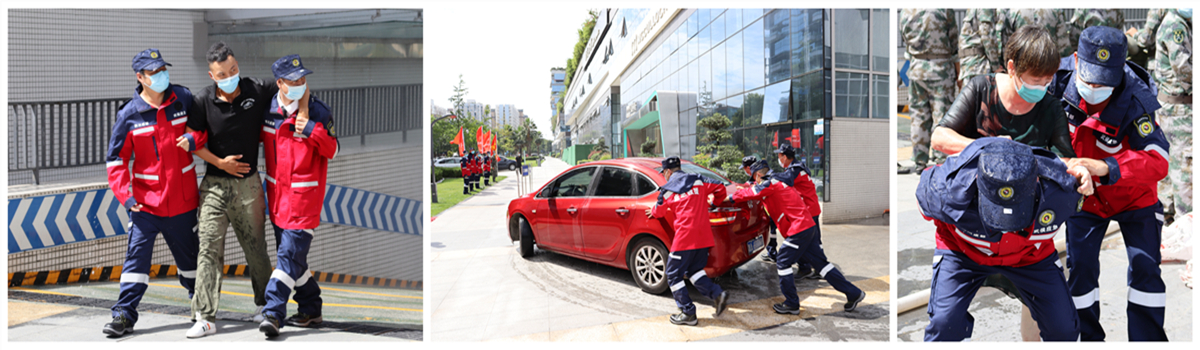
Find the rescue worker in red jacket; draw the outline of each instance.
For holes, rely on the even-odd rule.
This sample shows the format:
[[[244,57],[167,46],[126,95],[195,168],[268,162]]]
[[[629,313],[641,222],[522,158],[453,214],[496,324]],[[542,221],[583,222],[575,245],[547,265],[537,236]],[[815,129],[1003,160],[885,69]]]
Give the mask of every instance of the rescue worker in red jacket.
[[[847,302],[844,306],[845,311],[853,311],[861,301],[865,299],[865,292],[848,282],[842,274],[827,261],[821,247],[815,242],[816,228],[800,193],[789,186],[779,174],[770,175],[770,169],[766,161],[760,161],[750,167],[757,184],[753,187],[739,190],[730,198],[735,202],[742,202],[752,200],[761,200],[778,228],[785,238],[778,253],[776,264],[781,291],[785,298],[784,302],[773,305],[774,312],[782,314],[799,314],[799,301],[795,286],[794,272],[790,266],[804,259],[811,266],[824,266],[827,279],[834,288],[846,296]]]
[[[977,139],[942,165],[931,167],[923,172],[915,194],[923,217],[936,225],[936,245],[928,311],[931,320],[925,331],[924,341],[961,341],[969,338],[973,331],[974,320],[968,310],[973,298],[988,276],[999,273],[1013,282],[1037,324],[1042,339],[1048,341],[1076,341],[1079,335],[1078,323],[1054,245],[1054,237],[1062,232],[1067,220],[1077,211],[1081,196],[1075,190],[1077,181],[1053,152],[1001,138],[986,137]]]
[[[460,169],[463,181],[463,194],[466,195],[470,193],[471,187],[471,182],[472,176],[470,163],[468,154],[465,153],[460,156]]]
[[[1166,296],[1160,268],[1160,241],[1164,218],[1162,206],[1157,197],[1157,183],[1168,174],[1169,144],[1153,116],[1160,107],[1154,83],[1143,68],[1126,61],[1126,42],[1122,33],[1114,28],[1094,26],[1082,31],[1075,55],[1062,59],[1056,78],[1056,93],[1060,95],[1067,115],[1073,147],[1079,157],[1068,161],[1068,167],[1083,166],[1094,176],[1095,194],[1083,200],[1082,210],[1068,221],[1068,265],[1070,269],[1069,285],[1079,317],[1082,340],[1104,340],[1105,333],[1099,322],[1099,252],[1110,221],[1119,222],[1129,258],[1127,321],[1129,340],[1167,340],[1164,328]]]
[[[304,327],[322,322],[320,290],[308,266],[307,257],[315,230],[320,225],[320,215],[324,201],[328,164],[339,152],[339,143],[334,132],[332,116],[328,106],[317,98],[309,96],[305,77],[313,72],[305,68],[299,56],[294,54],[280,58],[271,66],[279,89],[264,120],[262,136],[269,180],[267,192],[271,219],[278,237],[277,264],[266,289],[267,304],[263,311],[264,319],[258,328],[269,337],[278,336],[286,310],[288,298],[294,289],[298,313],[286,319],[288,325]],[[302,102],[308,105],[307,115],[300,112]]]
[[[768,221],[769,225],[769,238],[765,246],[767,254],[763,255],[761,258],[764,262],[775,263],[777,256],[777,228],[773,221]],[[747,156],[742,159],[742,169],[750,179],[746,184],[737,184],[738,188],[752,188],[755,184],[754,175],[750,170],[754,163],[760,161],[755,155]],[[798,264],[797,274],[803,278],[820,278],[820,275],[815,272],[805,261],[801,260]],[[770,217],[769,212],[766,216]],[[764,212],[767,212],[764,206]]]
[[[773,152],[777,154],[778,165],[784,169],[780,174],[779,179],[797,191],[803,199],[816,228],[814,241],[817,246],[821,246],[821,234],[819,217],[821,210],[815,184],[811,181],[809,176],[811,172],[804,163],[795,158],[795,151],[790,143],[783,143]],[[820,271],[804,262],[808,259],[802,259],[798,268],[800,278],[813,279],[824,279],[823,271],[833,265],[822,267]],[[826,260],[822,258],[818,260]]]
[[[678,325],[697,325],[696,309],[690,297],[685,280],[690,279],[695,287],[704,295],[714,300],[715,313],[713,317],[719,317],[725,311],[728,294],[703,271],[708,259],[709,249],[715,245],[709,218],[710,198],[722,199],[726,197],[725,187],[719,182],[699,175],[682,172],[679,157],[670,157],[662,160],[660,172],[668,182],[660,188],[659,200],[654,207],[645,211],[648,218],[673,218],[671,225],[675,232],[671,246],[666,268],[669,286],[677,305],[682,313],[670,316],[670,323]]]
[[[492,170],[490,156],[485,155],[483,158],[483,179],[485,187],[490,185],[489,177],[491,176]]]
[[[130,333],[138,319],[137,307],[147,288],[155,238],[161,232],[176,262],[179,281],[187,290],[190,298],[194,291],[199,243],[197,232],[198,191],[193,159],[189,151],[174,146],[176,138],[185,134],[185,125],[194,99],[187,88],[169,83],[169,72],[159,50],[151,48],[138,53],[133,59],[132,67],[138,82],[133,98],[119,108],[106,156],[108,181],[115,198],[127,209],[131,211],[126,258],[121,272],[119,297],[112,309],[112,321],[103,327],[103,332],[114,337]]]

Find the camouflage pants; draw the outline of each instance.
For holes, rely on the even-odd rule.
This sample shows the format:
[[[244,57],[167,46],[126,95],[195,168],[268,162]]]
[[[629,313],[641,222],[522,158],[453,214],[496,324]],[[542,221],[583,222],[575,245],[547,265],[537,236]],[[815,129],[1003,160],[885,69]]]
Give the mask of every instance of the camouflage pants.
[[[1184,104],[1163,103],[1161,108],[1156,113],[1157,121],[1170,144],[1169,175],[1159,183],[1158,194],[1165,210],[1169,212],[1173,204],[1174,212],[1177,217],[1192,211],[1192,187],[1191,182],[1192,160],[1192,110],[1191,106]]]
[[[930,150],[930,144],[932,129],[947,112],[955,97],[955,80],[947,78],[936,80],[911,80],[909,104],[911,111],[911,125],[910,129],[913,151],[912,160],[919,167],[925,167],[932,158],[934,163],[939,163],[945,159],[945,153]]]
[[[222,273],[224,265],[225,243],[228,227],[232,224],[237,238],[243,250],[247,263],[256,305],[266,305],[265,290],[272,271],[272,266],[267,253],[265,235],[265,203],[260,176],[256,173],[241,179],[211,176],[205,176],[200,186],[199,239],[200,243],[195,293],[191,303],[193,313],[209,321],[215,321],[219,302]]]

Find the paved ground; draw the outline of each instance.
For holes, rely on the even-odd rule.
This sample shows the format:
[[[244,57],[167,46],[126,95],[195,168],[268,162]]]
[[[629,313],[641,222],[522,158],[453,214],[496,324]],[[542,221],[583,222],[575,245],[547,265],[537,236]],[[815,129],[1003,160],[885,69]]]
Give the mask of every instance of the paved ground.
[[[429,338],[435,341],[549,341],[582,340],[681,341],[688,340],[735,341],[788,340],[840,341],[849,340],[887,341],[891,334],[889,327],[888,228],[884,219],[841,225],[823,225],[824,244],[830,257],[853,282],[868,292],[867,300],[853,313],[841,311],[845,298],[822,281],[803,281],[797,285],[805,312],[800,317],[775,315],[769,305],[781,301],[774,266],[755,260],[737,269],[735,275],[726,275],[717,280],[731,295],[730,310],[719,319],[712,319],[712,302],[692,289],[701,318],[699,327],[680,327],[668,324],[667,317],[677,310],[669,294],[652,295],[639,291],[628,271],[541,251],[529,260],[518,256],[502,224],[508,201],[516,196],[516,178],[511,178],[442,213],[430,226],[431,251],[426,289],[430,292],[431,325]],[[547,159],[540,168],[534,168],[532,179],[534,189],[569,167],[556,159]]]
[[[897,176],[897,207],[894,213],[897,221],[897,271],[896,282],[898,298],[929,288],[935,234],[933,224],[921,218],[914,195],[920,177],[910,174]],[[1107,240],[1100,254],[1102,270],[1100,277],[1102,322],[1109,341],[1124,341],[1128,339],[1125,311],[1127,289],[1125,277],[1128,264],[1123,243],[1118,232]],[[994,288],[981,288],[969,309],[976,321],[972,341],[1019,341],[1020,302],[1005,296]],[[1191,341],[1193,326],[1192,290],[1184,287],[1178,273],[1185,267],[1181,264],[1162,264],[1162,276],[1167,288],[1167,309],[1165,326],[1168,337],[1173,341]],[[901,314],[897,318],[898,338],[904,341],[919,341],[923,338],[924,328],[929,322],[924,306]]]
[[[189,300],[186,291],[173,279],[153,279],[139,307],[139,320],[134,333],[117,339],[107,339],[100,329],[111,320],[110,308],[119,293],[119,283],[110,282],[32,287],[10,287],[8,297],[8,341],[177,341],[186,339],[183,334],[192,326]],[[421,291],[322,283],[323,315],[325,322],[318,328],[285,327],[277,340],[330,341],[397,341],[422,339],[422,312],[423,296]],[[203,341],[245,341],[266,339],[250,319],[255,308],[249,279],[228,278],[224,281],[216,335],[199,339]],[[294,313],[296,305],[291,301],[288,312]]]

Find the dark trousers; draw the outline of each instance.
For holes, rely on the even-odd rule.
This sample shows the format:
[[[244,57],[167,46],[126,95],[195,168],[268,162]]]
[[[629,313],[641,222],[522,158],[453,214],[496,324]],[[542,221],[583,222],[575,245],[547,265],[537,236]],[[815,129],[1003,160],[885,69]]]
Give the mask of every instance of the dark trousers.
[[[931,320],[925,331],[924,341],[962,341],[972,335],[974,319],[968,311],[970,304],[978,290],[989,275],[999,273],[1010,279],[1017,287],[1039,328],[1042,341],[1075,341],[1079,339],[1079,329],[1076,314],[1072,312],[1073,306],[1056,253],[1034,264],[1020,267],[979,265],[963,254],[948,250],[936,250],[935,254],[930,298],[927,310]]]
[[[131,322],[136,323],[138,318],[137,307],[147,289],[154,245],[157,235],[161,232],[175,260],[178,278],[181,285],[187,289],[190,299],[194,292],[198,253],[199,249],[197,209],[172,217],[161,217],[142,212],[131,212],[126,258],[121,272],[119,297],[112,309],[112,317],[122,315]]]
[[[1161,261],[1160,248],[1163,217],[1161,204],[1157,203],[1148,207],[1121,213],[1106,219],[1087,212],[1076,213],[1067,221],[1068,247],[1068,266],[1070,270],[1070,278],[1068,282],[1081,325],[1082,340],[1104,341],[1105,333],[1099,322],[1100,311],[1098,277],[1100,272],[1099,259],[1100,247],[1110,221],[1115,219],[1119,224],[1126,247],[1128,258],[1127,282],[1128,286],[1127,321],[1129,341],[1150,340],[1166,341],[1167,337],[1163,328],[1165,313],[1166,295],[1159,265]]]

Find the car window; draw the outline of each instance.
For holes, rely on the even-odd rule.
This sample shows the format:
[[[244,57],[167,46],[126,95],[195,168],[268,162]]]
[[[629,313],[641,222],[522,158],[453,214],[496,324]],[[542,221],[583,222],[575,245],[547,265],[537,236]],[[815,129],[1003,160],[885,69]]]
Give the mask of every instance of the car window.
[[[699,166],[693,164],[685,163],[681,163],[681,170],[686,173],[691,173],[701,175],[710,178],[719,182],[724,185],[730,185],[732,182],[727,181],[724,177],[714,172]],[[661,172],[662,168],[660,167],[655,167],[655,172]]]
[[[546,197],[581,197],[586,196],[589,187],[592,181],[596,167],[588,167],[573,171],[561,177],[557,180],[548,188],[551,192],[547,193]]]
[[[632,196],[633,185],[632,173],[625,169],[610,167],[604,167],[601,172],[599,181],[594,196]]]
[[[643,175],[639,175],[637,178],[637,182],[635,194],[638,197],[647,195],[657,190],[658,188],[657,184],[649,178]]]

